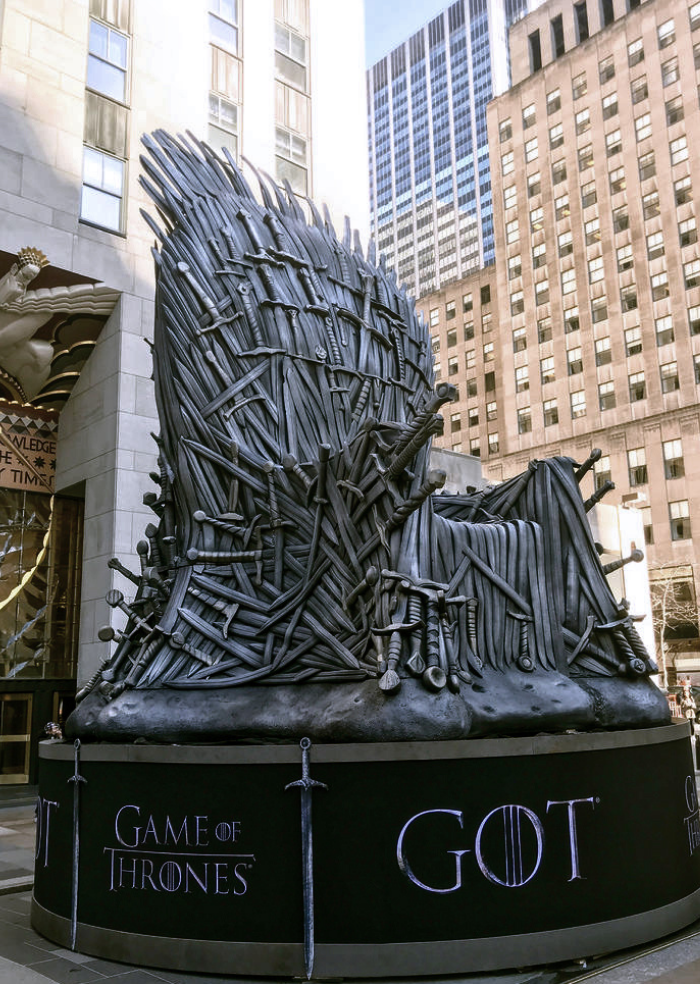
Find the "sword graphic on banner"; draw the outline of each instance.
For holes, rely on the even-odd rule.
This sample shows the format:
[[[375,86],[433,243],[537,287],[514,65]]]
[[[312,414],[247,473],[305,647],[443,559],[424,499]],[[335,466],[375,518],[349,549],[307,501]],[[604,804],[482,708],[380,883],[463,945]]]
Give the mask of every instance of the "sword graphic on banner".
[[[311,740],[305,736],[300,742],[302,753],[302,778],[287,785],[285,790],[300,786],[301,803],[302,869],[303,907],[304,925],[304,959],[306,979],[311,980],[314,962],[314,900],[313,855],[312,791],[315,787],[325,789],[328,785],[310,778],[310,754]]]

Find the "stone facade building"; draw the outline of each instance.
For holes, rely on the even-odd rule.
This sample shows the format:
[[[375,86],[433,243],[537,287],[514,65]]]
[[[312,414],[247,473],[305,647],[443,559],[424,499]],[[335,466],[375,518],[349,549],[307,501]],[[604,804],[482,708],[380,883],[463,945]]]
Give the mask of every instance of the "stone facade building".
[[[488,124],[494,203],[495,265],[419,303],[432,324],[440,371],[459,381],[461,400],[446,423],[443,446],[481,453],[486,476],[497,480],[520,472],[529,459],[562,453],[583,461],[593,446],[604,452],[594,471],[598,487],[611,478],[617,487],[605,500],[642,509],[653,590],[668,597],[684,628],[670,626],[671,675],[700,674],[698,640],[673,637],[697,634],[696,598],[700,592],[700,253],[696,223],[700,196],[700,160],[691,143],[700,129],[700,3],[683,0],[650,0],[642,4],[617,1],[571,3],[552,0],[514,25],[510,33],[512,87],[489,105]],[[492,309],[488,333],[463,308],[463,298],[478,295],[489,282]]]
[[[364,234],[367,224],[367,186],[364,155],[363,4],[358,0],[343,5],[341,44],[333,6],[322,0],[201,0],[173,5],[156,0],[5,0],[0,5],[0,587],[0,782],[24,782],[33,775],[32,748],[46,720],[66,716],[77,680],[90,677],[111,646],[97,637],[98,627],[122,615],[107,608],[104,594],[113,587],[130,596],[130,581],[106,564],[114,556],[133,568],[139,563],[134,549],[152,515],[141,499],[151,489],[156,447],[150,432],[157,432],[148,341],[153,325],[153,235],[138,210],[153,210],[139,184],[140,134],[160,128],[183,133],[187,130],[306,193],[327,202],[337,223],[347,212]]]

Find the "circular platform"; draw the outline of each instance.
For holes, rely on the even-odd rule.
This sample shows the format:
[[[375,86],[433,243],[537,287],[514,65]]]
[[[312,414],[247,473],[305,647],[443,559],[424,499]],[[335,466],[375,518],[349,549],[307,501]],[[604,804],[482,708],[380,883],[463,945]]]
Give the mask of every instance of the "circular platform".
[[[56,943],[98,956],[151,966],[230,975],[301,977],[309,948],[309,909],[302,878],[302,800],[313,799],[315,977],[380,977],[444,975],[550,963],[636,945],[677,930],[700,916],[700,825],[688,725],[628,731],[498,739],[311,746],[310,777],[328,788],[292,786],[302,775],[301,749],[294,745],[206,746],[83,744],[76,767],[72,744],[42,742],[33,926]]]

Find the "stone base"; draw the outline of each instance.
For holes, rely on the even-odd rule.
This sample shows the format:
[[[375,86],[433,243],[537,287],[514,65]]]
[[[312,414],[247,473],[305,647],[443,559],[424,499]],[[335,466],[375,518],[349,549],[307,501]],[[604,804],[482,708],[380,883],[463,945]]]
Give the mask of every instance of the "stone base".
[[[628,731],[449,741],[312,745],[310,776],[328,787],[313,790],[315,917],[315,977],[381,978],[459,974],[552,963],[636,945],[678,930],[700,916],[700,823],[687,724]],[[72,744],[45,741],[42,745],[33,926],[58,944],[108,959],[185,971],[289,978],[304,975],[304,926],[299,787],[285,788],[301,777],[301,751],[293,745],[204,746],[85,744],[79,749],[78,784]],[[78,792],[79,842],[76,883],[72,879],[75,788]]]

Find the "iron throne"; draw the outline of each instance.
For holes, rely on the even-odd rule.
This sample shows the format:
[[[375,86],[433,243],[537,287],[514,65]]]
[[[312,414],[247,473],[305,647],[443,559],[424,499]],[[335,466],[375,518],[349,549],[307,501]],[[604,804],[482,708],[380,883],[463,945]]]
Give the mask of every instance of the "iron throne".
[[[461,496],[436,495],[446,478],[428,463],[431,437],[442,429],[440,406],[454,398],[454,387],[434,382],[428,330],[391,274],[346,233],[339,242],[329,220],[307,200],[310,224],[291,190],[261,177],[258,202],[232,158],[221,159],[204,144],[159,132],[145,139],[142,184],[157,207],[158,221],[143,213],[158,240],[154,375],[160,422],[158,492],[144,496],[157,518],[137,547],[142,569],[136,576],[112,560],[111,564],[137,585],[133,602],[114,589],[106,601],[127,613],[126,627],[116,637],[116,650],[80,692],[81,702],[67,724],[67,736],[107,740],[296,740],[302,735],[326,741],[432,738],[665,723],[669,717],[665,699],[648,679],[653,668],[627,609],[609,590],[587,523],[579,482],[591,465],[562,458],[532,463],[523,475],[496,488]]]

